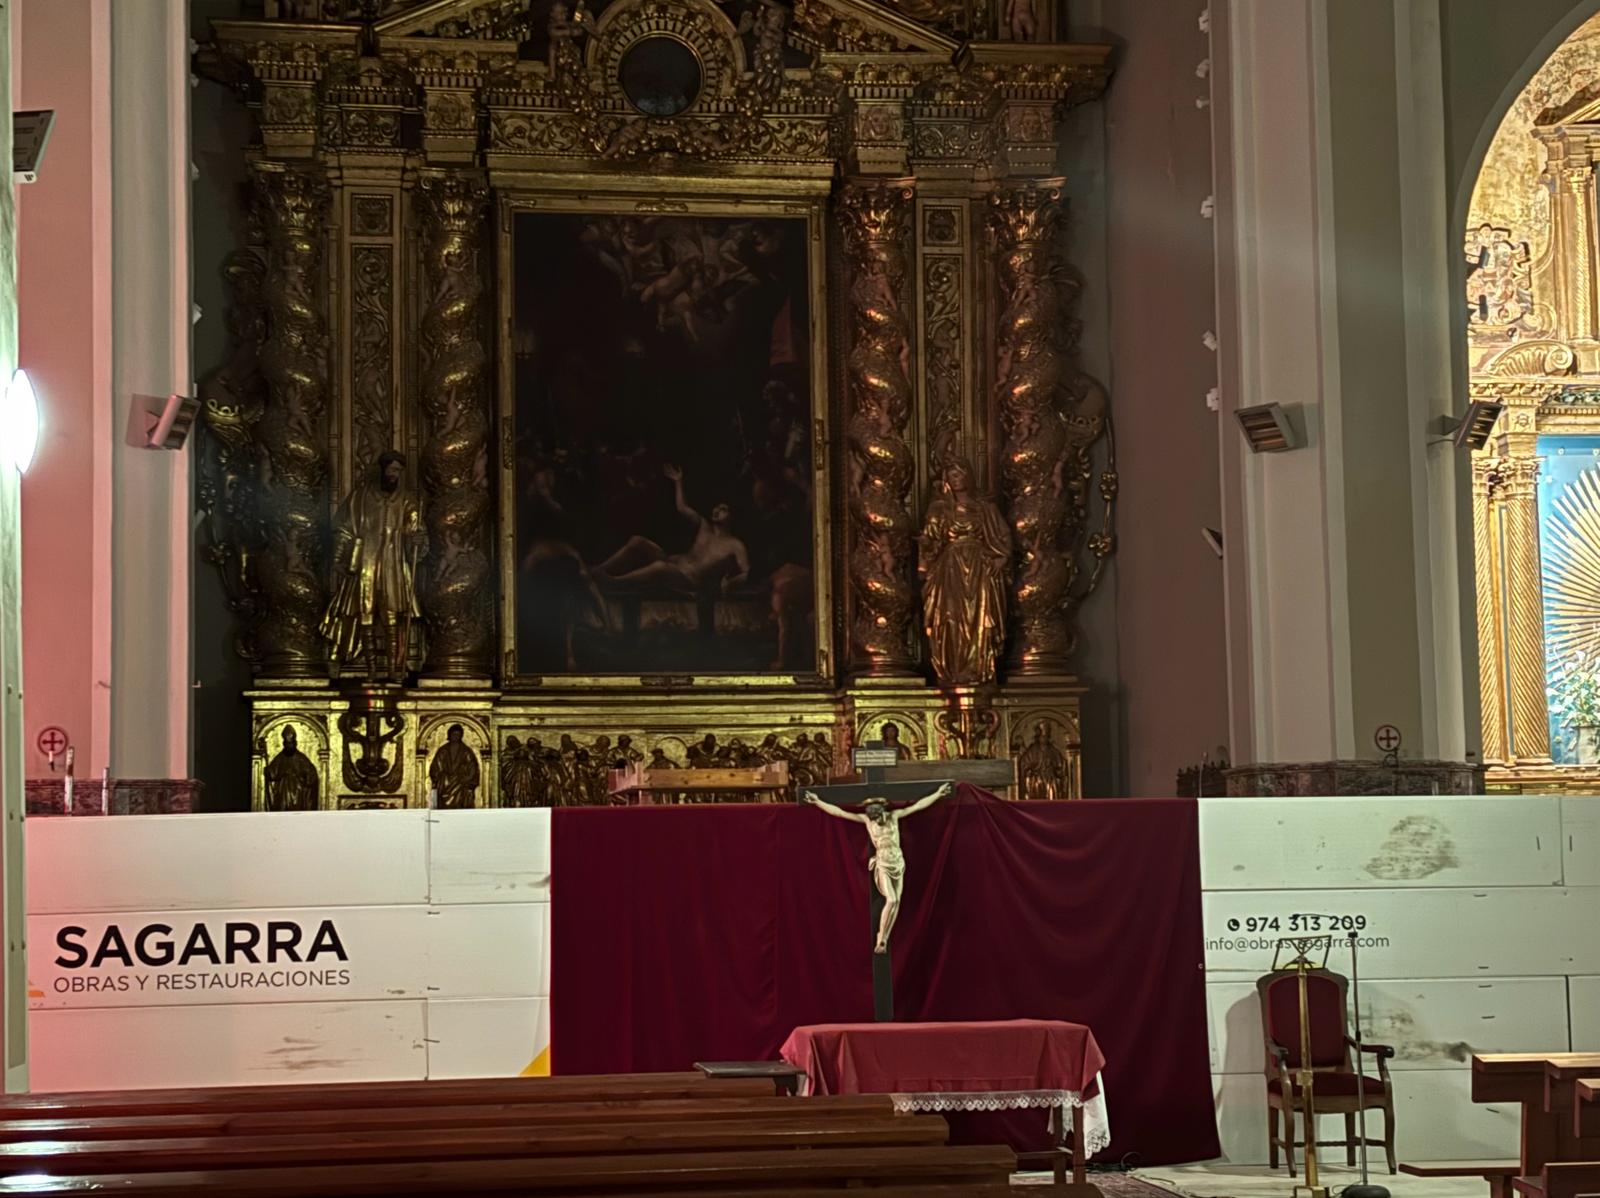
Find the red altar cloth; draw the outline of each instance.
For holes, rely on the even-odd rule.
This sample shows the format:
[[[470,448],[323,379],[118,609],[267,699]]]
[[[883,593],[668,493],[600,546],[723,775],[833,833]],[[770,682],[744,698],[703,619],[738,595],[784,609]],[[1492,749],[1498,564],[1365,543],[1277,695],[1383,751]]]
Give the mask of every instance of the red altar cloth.
[[[1088,1027],[1063,1021],[1019,1019],[1006,1021],[824,1024],[799,1027],[785,1041],[780,1056],[806,1071],[810,1094],[977,1092],[1044,1090],[1072,1091],[1087,1097],[1106,1061]]]
[[[891,942],[898,1020],[950,1021],[1058,1018],[1088,1025],[1106,1054],[1105,1086],[1116,1094],[1116,1153],[1151,1165],[1218,1155],[1206,1027],[1196,801],[1190,800],[1001,801],[963,784],[954,795],[902,824],[907,893]],[[552,816],[552,875],[561,898],[551,905],[551,1068],[561,1074],[690,1069],[695,1061],[771,1060],[796,1026],[872,1019],[869,845],[860,827],[797,804],[708,805],[557,809]],[[952,1138],[984,1143],[1007,1137],[957,1123],[1000,1120],[1016,1127],[1019,1150],[1050,1147],[1042,1111],[952,1118]]]

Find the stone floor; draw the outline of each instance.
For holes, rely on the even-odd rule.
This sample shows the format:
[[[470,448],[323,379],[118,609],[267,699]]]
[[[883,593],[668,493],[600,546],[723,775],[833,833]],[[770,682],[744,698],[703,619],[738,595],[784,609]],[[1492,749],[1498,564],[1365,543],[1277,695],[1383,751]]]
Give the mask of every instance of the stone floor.
[[[1209,1163],[1153,1167],[1136,1170],[1130,1176],[1184,1198],[1291,1198],[1293,1187],[1302,1178],[1291,1178],[1285,1170],[1214,1162]],[[1422,1178],[1401,1174],[1391,1175],[1382,1170],[1371,1175],[1371,1181],[1389,1189],[1393,1198],[1487,1198],[1487,1184],[1479,1178]],[[1323,1167],[1319,1180],[1337,1198],[1342,1188],[1360,1181],[1359,1171],[1342,1167]]]

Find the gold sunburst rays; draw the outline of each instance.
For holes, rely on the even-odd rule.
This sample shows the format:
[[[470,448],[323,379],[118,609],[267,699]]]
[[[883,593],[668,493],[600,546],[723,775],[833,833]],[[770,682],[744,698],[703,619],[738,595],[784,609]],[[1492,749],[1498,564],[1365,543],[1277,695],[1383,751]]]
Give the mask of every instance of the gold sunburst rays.
[[[1600,658],[1600,469],[1587,469],[1565,487],[1555,499],[1546,540],[1545,580],[1547,623],[1547,653],[1553,666],[1565,665],[1581,653],[1586,659]]]

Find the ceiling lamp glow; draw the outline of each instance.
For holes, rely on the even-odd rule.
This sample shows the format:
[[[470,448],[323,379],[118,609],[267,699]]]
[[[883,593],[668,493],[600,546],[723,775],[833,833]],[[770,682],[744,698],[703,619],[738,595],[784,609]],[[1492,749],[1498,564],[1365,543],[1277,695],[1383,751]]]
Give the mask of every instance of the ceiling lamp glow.
[[[24,370],[18,368],[6,389],[0,414],[0,453],[21,473],[26,472],[32,462],[38,444],[40,421],[38,401],[29,377]]]

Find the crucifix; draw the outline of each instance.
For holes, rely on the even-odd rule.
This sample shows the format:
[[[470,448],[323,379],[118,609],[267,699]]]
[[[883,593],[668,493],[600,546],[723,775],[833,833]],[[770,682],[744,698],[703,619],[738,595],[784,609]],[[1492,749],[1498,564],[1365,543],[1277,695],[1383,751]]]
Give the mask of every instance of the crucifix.
[[[899,821],[925,809],[952,792],[954,786],[946,781],[936,790],[902,809],[894,810],[881,798],[868,799],[860,812],[848,811],[822,800],[812,791],[803,792],[802,799],[830,816],[865,825],[874,853],[867,863],[875,884],[870,913],[876,932],[873,963],[875,1018],[879,1021],[893,1021],[892,980],[888,941],[900,907],[905,869],[899,834]]]

